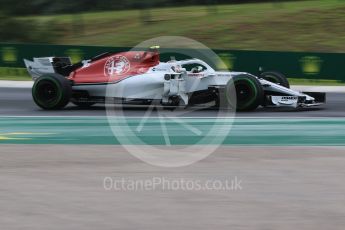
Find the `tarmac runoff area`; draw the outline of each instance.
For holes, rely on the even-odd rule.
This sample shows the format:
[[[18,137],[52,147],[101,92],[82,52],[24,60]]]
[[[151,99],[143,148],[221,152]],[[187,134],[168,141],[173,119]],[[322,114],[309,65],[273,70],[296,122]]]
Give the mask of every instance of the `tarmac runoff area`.
[[[137,229],[199,229],[279,229],[284,230],[299,229],[312,230],[337,229],[342,230],[345,223],[345,179],[345,147],[236,147],[222,146],[206,159],[186,167],[176,168],[165,168],[152,166],[141,161],[126,152],[121,146],[93,145],[1,145],[0,164],[0,221],[1,229],[11,230],[18,229]],[[212,186],[207,190],[199,190],[192,186],[184,189],[181,180],[202,184],[207,181],[235,181],[235,187],[225,190],[219,190]],[[146,181],[155,181],[156,186],[137,187],[136,192],[125,185],[132,181]],[[123,187],[120,183],[116,189],[111,187],[111,181],[126,181]],[[165,189],[161,186],[164,180]]]

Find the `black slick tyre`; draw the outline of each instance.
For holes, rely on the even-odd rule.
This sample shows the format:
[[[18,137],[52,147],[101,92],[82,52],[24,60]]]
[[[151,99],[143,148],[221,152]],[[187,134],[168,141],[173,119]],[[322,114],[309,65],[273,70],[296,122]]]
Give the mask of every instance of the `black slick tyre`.
[[[32,96],[35,103],[40,107],[46,110],[54,110],[61,109],[66,106],[69,102],[70,98],[72,94],[72,88],[70,82],[64,77],[60,75],[56,74],[48,74],[40,77],[36,80],[33,86],[32,91]]]
[[[278,84],[287,88],[290,88],[290,85],[286,76],[281,73],[274,71],[267,71],[269,72],[264,72],[260,75],[260,79],[261,78],[265,80],[269,81],[273,83]]]
[[[238,111],[250,111],[254,110],[261,105],[264,99],[264,91],[262,86],[260,82],[256,77],[249,75],[239,75],[232,78],[227,84],[225,89],[225,93],[226,101],[230,106],[230,107],[234,108]]]

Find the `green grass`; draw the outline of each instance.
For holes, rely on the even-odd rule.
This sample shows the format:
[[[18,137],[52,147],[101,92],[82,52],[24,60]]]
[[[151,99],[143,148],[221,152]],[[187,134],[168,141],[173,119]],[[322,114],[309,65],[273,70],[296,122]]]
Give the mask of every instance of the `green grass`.
[[[4,80],[23,81],[29,81],[32,79],[25,68],[18,68],[4,67],[0,67],[0,80]]]
[[[148,21],[144,23],[142,11],[134,10],[89,13],[69,15],[41,16],[34,16],[23,18],[25,20],[29,18],[37,19],[42,22],[50,21],[56,25],[59,34],[56,43],[63,44],[125,46],[133,46],[145,40],[156,37],[170,35],[183,36],[197,40],[212,48],[231,49],[274,50],[299,51],[332,51],[336,52],[345,51],[345,1],[335,0],[317,0],[315,1],[301,1],[281,3],[263,3],[231,5],[220,5],[213,11],[204,6],[179,7],[171,8],[156,8],[149,11],[150,17]]]
[[[288,78],[290,85],[303,85],[320,86],[345,86],[345,82],[343,82],[335,80],[317,79],[311,79],[293,78]]]
[[[0,80],[4,80],[17,81],[31,81],[31,77],[27,76],[0,76]]]

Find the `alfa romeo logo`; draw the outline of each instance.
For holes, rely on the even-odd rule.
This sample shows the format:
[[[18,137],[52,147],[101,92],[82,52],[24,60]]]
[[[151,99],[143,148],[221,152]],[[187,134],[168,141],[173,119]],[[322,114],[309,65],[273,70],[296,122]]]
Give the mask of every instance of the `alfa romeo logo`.
[[[121,75],[127,72],[130,68],[130,63],[128,59],[124,56],[119,55],[111,57],[110,57],[105,64],[104,69],[104,75],[110,77],[114,76],[115,75]]]

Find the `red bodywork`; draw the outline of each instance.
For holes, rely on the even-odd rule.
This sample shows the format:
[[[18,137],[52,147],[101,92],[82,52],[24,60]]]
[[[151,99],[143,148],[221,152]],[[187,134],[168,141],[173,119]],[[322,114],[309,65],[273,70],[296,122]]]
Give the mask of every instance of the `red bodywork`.
[[[69,79],[74,81],[76,84],[89,83],[103,83],[116,82],[128,77],[140,74],[147,72],[149,68],[155,66],[159,64],[159,53],[150,51],[128,51],[114,54],[110,54],[98,60],[93,61],[86,65],[74,71],[70,74]]]

